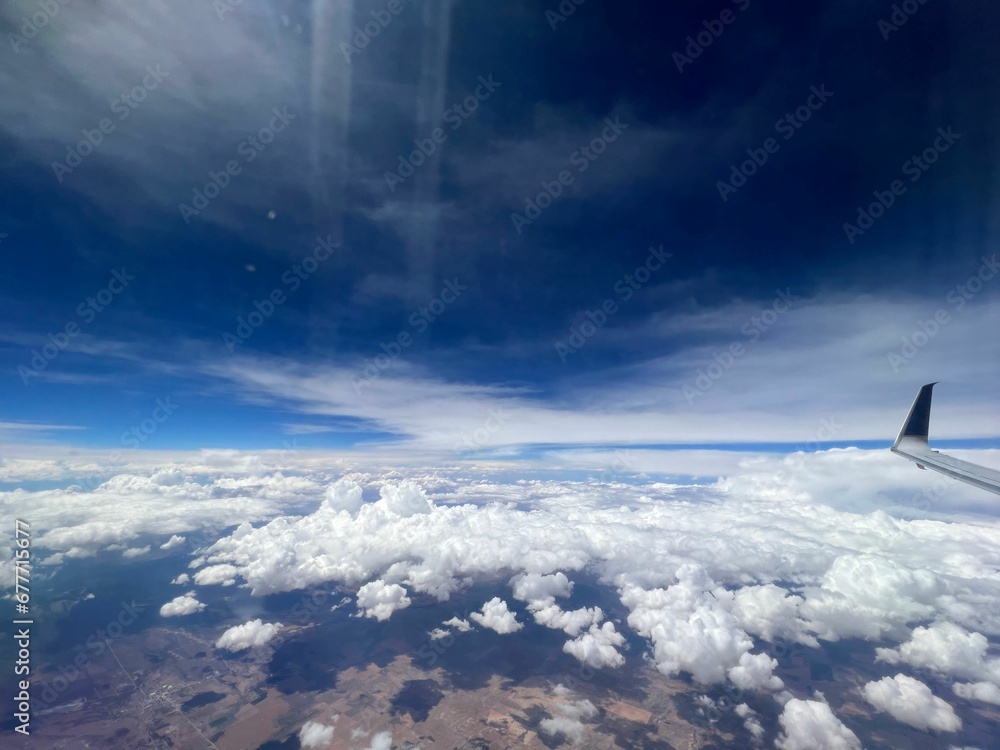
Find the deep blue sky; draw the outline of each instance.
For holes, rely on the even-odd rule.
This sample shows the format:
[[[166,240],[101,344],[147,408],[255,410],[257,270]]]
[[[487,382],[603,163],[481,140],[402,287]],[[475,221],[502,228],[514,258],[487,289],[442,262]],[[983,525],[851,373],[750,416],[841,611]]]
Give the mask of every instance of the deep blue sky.
[[[995,438],[995,384],[999,282],[990,280],[959,309],[946,295],[979,271],[997,249],[998,15],[996,4],[928,2],[893,32],[891,3],[585,3],[551,29],[553,2],[472,3],[404,2],[379,35],[344,59],[350,4],[247,0],[220,18],[209,2],[66,5],[30,38],[21,35],[36,3],[16,2],[4,7],[0,110],[2,294],[0,298],[0,415],[6,442],[57,441],[110,447],[169,395],[181,406],[147,442],[158,447],[281,447],[284,435],[300,433],[305,444],[334,446],[392,438],[449,447],[484,424],[490,408],[506,402],[514,415],[490,435],[489,445],[755,442],[812,440],[822,417],[839,413],[845,425],[836,440],[889,439],[919,383],[940,378],[953,385],[943,437]],[[894,370],[886,356],[943,307],[951,316],[919,354]],[[573,179],[554,203],[520,233],[510,217],[565,169]],[[869,230],[849,242],[843,226],[897,179],[906,188]],[[185,219],[179,207],[232,159],[241,169],[203,211]],[[385,176],[440,126],[445,136],[430,159],[391,191]],[[114,129],[60,182],[52,166],[106,117]],[[748,347],[732,367],[692,400],[682,390],[735,341]],[[555,348],[609,298],[617,304],[607,323],[567,358]],[[223,338],[277,288],[284,300],[246,341],[228,348]],[[17,370],[70,322],[81,331],[36,377]],[[771,137],[774,154],[723,201],[718,183]],[[626,300],[616,286],[661,246],[671,259]],[[725,12],[732,23],[680,72],[675,55]],[[402,333],[413,337],[370,387],[356,387],[369,362]],[[99,314],[77,313],[123,269],[134,278]],[[754,338],[753,312],[772,308],[780,288],[800,301]],[[290,281],[321,236],[342,245],[313,272]],[[293,119],[258,153],[245,140],[273,120],[275,108]],[[450,281],[467,288],[425,327],[423,312]],[[591,163],[578,152],[616,120],[626,126]],[[905,164],[936,141],[948,147],[924,173]],[[350,25],[363,25],[388,5],[379,0],[355,4]],[[818,105],[796,129],[775,124],[810,101]],[[482,100],[460,120],[453,110],[478,88]],[[145,80],[148,88],[128,111],[120,97]]]

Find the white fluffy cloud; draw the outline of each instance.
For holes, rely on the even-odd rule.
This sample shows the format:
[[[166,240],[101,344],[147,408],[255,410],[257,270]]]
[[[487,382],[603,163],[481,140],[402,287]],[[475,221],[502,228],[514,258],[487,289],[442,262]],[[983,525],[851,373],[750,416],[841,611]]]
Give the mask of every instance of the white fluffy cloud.
[[[207,606],[195,599],[195,593],[191,591],[170,601],[162,606],[160,610],[160,615],[164,617],[185,616],[202,610]]]
[[[216,642],[216,648],[228,650],[234,652],[267,644],[284,626],[280,623],[263,623],[261,619],[255,619],[226,630]]]
[[[332,741],[334,733],[334,727],[310,720],[305,723],[301,728],[299,734],[299,740],[301,747],[305,749],[326,747]]]
[[[170,539],[159,547],[162,550],[170,550],[183,545],[187,538],[175,534],[170,537]]]
[[[498,597],[495,597],[483,605],[480,611],[471,613],[470,618],[482,626],[493,630],[501,634],[508,634],[516,632],[523,628],[523,624],[517,621],[514,613],[510,611],[506,602]]]
[[[148,545],[140,548],[128,548],[123,551],[122,556],[127,559],[132,559],[146,555],[151,551],[151,546]]]
[[[487,580],[513,569],[510,588],[539,624],[564,630],[573,637],[566,651],[593,664],[615,665],[614,644],[591,629],[604,617],[597,607],[565,611],[554,602],[572,592],[573,572],[586,569],[617,590],[629,611],[628,626],[651,642],[653,658],[665,675],[686,672],[702,683],[721,683],[728,679],[756,689],[774,689],[778,685],[753,641],[785,639],[815,648],[819,640],[858,636],[872,639],[909,637],[908,621],[931,616],[1000,633],[1000,616],[994,622],[978,603],[993,590],[980,568],[970,568],[969,556],[1000,560],[1000,531],[984,525],[897,520],[880,511],[868,514],[842,512],[798,498],[757,500],[728,499],[713,487],[686,488],[690,501],[678,500],[676,486],[579,485],[555,482],[524,486],[434,479],[434,500],[412,480],[384,483],[373,477],[367,481],[379,490],[379,501],[357,504],[362,489],[355,479],[340,479],[315,511],[300,518],[286,516],[255,528],[246,524],[207,550],[197,582],[235,578],[246,582],[257,594],[294,589],[328,581],[359,588],[359,606],[365,614],[384,619],[408,605],[413,594],[429,595],[443,601],[473,580]],[[350,514],[329,506],[329,496],[349,498]],[[792,580],[799,588],[794,594],[775,582]],[[502,618],[520,626],[503,602]],[[474,621],[495,617],[485,610]],[[694,502],[699,498],[717,498],[715,503]]]
[[[862,746],[858,737],[835,716],[826,702],[793,698],[786,702],[779,718],[782,733],[775,742],[775,746],[781,750],[861,750]]]
[[[563,650],[574,656],[580,661],[596,668],[605,667],[617,668],[624,664],[624,658],[616,648],[623,646],[625,641],[624,636],[617,632],[612,622],[605,622],[601,627],[593,623],[587,632],[564,644]]]
[[[575,610],[563,610],[555,604],[541,604],[532,601],[528,607],[537,623],[553,629],[561,629],[569,635],[574,637],[587,628],[600,622],[603,618],[603,612],[599,607],[583,608]]]
[[[756,712],[744,703],[736,706],[734,710],[737,716],[744,719],[744,727],[756,743],[760,743],[763,739],[765,732],[764,727],[756,717]]]
[[[686,672],[702,683],[736,682],[762,690],[775,687],[761,641],[787,640],[814,648],[821,640],[859,636],[902,644],[878,651],[882,659],[935,670],[971,684],[996,683],[995,662],[986,653],[987,636],[1000,635],[1000,611],[994,605],[1000,585],[1000,526],[989,520],[899,520],[882,511],[845,510],[844,492],[834,486],[819,503],[819,481],[810,489],[758,484],[757,476],[783,464],[763,457],[715,484],[680,485],[648,480],[627,483],[500,479],[485,465],[477,478],[460,469],[430,473],[414,470],[356,472],[330,483],[328,470],[305,463],[307,476],[262,475],[246,455],[233,452],[197,458],[211,478],[195,482],[193,468],[124,475],[92,492],[77,490],[8,493],[38,509],[36,547],[55,564],[152,533],[167,541],[187,534],[189,549],[200,547],[190,573],[198,585],[240,584],[260,595],[331,582],[357,591],[360,612],[381,619],[396,615],[419,596],[443,601],[475,582],[508,583],[512,597],[522,602],[535,623],[567,632],[566,651],[589,664],[612,667],[621,662],[619,634],[597,606],[563,610],[558,599],[572,594],[574,577],[585,574],[617,594],[628,610],[627,626],[647,640],[655,663],[666,675]],[[800,465],[819,476],[869,477],[864,488],[882,499],[902,494],[890,464],[870,451],[840,451],[802,458]],[[199,539],[187,531],[204,527],[237,526],[234,533]],[[165,610],[204,607],[175,600]],[[98,521],[86,521],[84,508],[98,507]],[[909,631],[914,618],[936,623]],[[12,554],[10,543],[0,539],[0,556]],[[498,596],[512,624],[522,626]]]
[[[1000,658],[987,658],[989,643],[986,637],[980,633],[972,632],[950,622],[939,622],[927,627],[918,627],[913,630],[909,640],[896,649],[877,648],[877,660],[893,664],[904,663],[915,667],[929,669],[945,675],[972,680],[983,680],[1000,684]]]
[[[952,732],[961,730],[962,722],[949,704],[934,695],[925,684],[907,675],[898,674],[893,677],[886,677],[881,680],[867,683],[862,690],[865,697],[876,709],[888,713],[899,721],[921,730],[930,730]]]
[[[954,683],[953,690],[956,696],[969,700],[974,700],[988,703],[1000,706],[1000,688],[994,684],[989,682],[980,682],[976,683]]]
[[[513,577],[510,583],[512,587],[514,598],[523,601],[537,601],[543,603],[552,603],[556,597],[566,597],[572,593],[573,585],[566,575],[561,571],[551,575],[544,575],[536,573],[526,573]]]
[[[757,654],[745,653],[740,656],[739,664],[729,669],[727,673],[730,680],[738,687],[743,690],[755,691],[770,690],[779,690],[783,688],[783,682],[778,677],[773,675],[773,671],[778,665],[778,661],[765,654]]]
[[[706,573],[702,566],[688,563],[680,566],[676,574],[678,582],[668,587],[647,590],[636,586],[624,586],[621,598],[631,611],[628,620],[630,627],[653,642],[653,655],[659,670],[670,677],[682,671],[689,672],[699,683],[719,683],[725,681],[727,669],[738,666],[741,659],[754,645],[750,636],[738,626],[735,617],[724,608],[725,592]]]
[[[900,636],[907,631],[904,624],[932,616],[938,598],[946,593],[947,587],[943,579],[930,570],[912,567],[879,554],[867,553],[838,557],[823,578],[821,586],[810,591],[801,611],[821,637],[828,639],[851,637],[876,639],[885,635]]]
[[[357,604],[365,616],[382,621],[388,619],[395,611],[408,607],[411,602],[404,587],[394,583],[390,584],[382,579],[378,579],[362,586],[359,590],[357,596]]]
[[[541,721],[539,725],[541,732],[550,736],[564,735],[572,744],[580,744],[583,740],[586,727],[583,722],[593,718],[598,713],[596,708],[589,700],[583,699],[574,702],[558,701],[551,704],[551,709],[556,715]],[[573,693],[560,684],[553,691],[555,695],[562,697],[570,697]]]
[[[460,632],[469,632],[472,628],[470,624],[467,620],[455,616],[441,623],[445,626],[453,628]]]
[[[373,735],[371,742],[364,750],[391,750],[392,742],[392,736],[390,731],[383,731]]]
[[[235,577],[239,573],[239,569],[232,565],[214,565],[197,572],[194,577],[196,585],[221,585],[226,586],[235,584]]]
[[[354,516],[363,504],[362,488],[354,483],[341,480],[336,482],[327,489],[325,493],[324,505],[334,511],[344,511]]]

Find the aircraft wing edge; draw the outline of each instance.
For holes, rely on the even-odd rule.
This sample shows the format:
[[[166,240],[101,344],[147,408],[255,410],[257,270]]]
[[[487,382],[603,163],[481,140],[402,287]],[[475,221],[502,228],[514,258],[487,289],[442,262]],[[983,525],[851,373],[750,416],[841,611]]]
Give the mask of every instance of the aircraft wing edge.
[[[921,387],[892,446],[891,451],[915,463],[921,468],[929,468],[943,474],[996,494],[1000,494],[1000,471],[985,467],[930,449],[928,441],[930,409],[934,382]]]

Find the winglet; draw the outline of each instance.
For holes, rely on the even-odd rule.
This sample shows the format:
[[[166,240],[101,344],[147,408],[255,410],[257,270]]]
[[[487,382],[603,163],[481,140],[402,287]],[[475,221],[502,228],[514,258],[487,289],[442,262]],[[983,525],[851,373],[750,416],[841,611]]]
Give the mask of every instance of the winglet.
[[[904,438],[928,445],[929,423],[933,387],[936,382],[921,386],[901,429],[892,447],[894,452]]]

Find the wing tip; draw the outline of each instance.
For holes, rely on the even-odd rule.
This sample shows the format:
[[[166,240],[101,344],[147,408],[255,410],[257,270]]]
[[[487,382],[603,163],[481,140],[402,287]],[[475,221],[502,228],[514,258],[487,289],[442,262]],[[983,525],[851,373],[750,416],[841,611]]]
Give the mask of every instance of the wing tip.
[[[933,388],[939,381],[934,381],[920,387],[897,437],[891,448],[894,452],[904,438],[919,441],[927,445],[929,434],[929,423]]]

